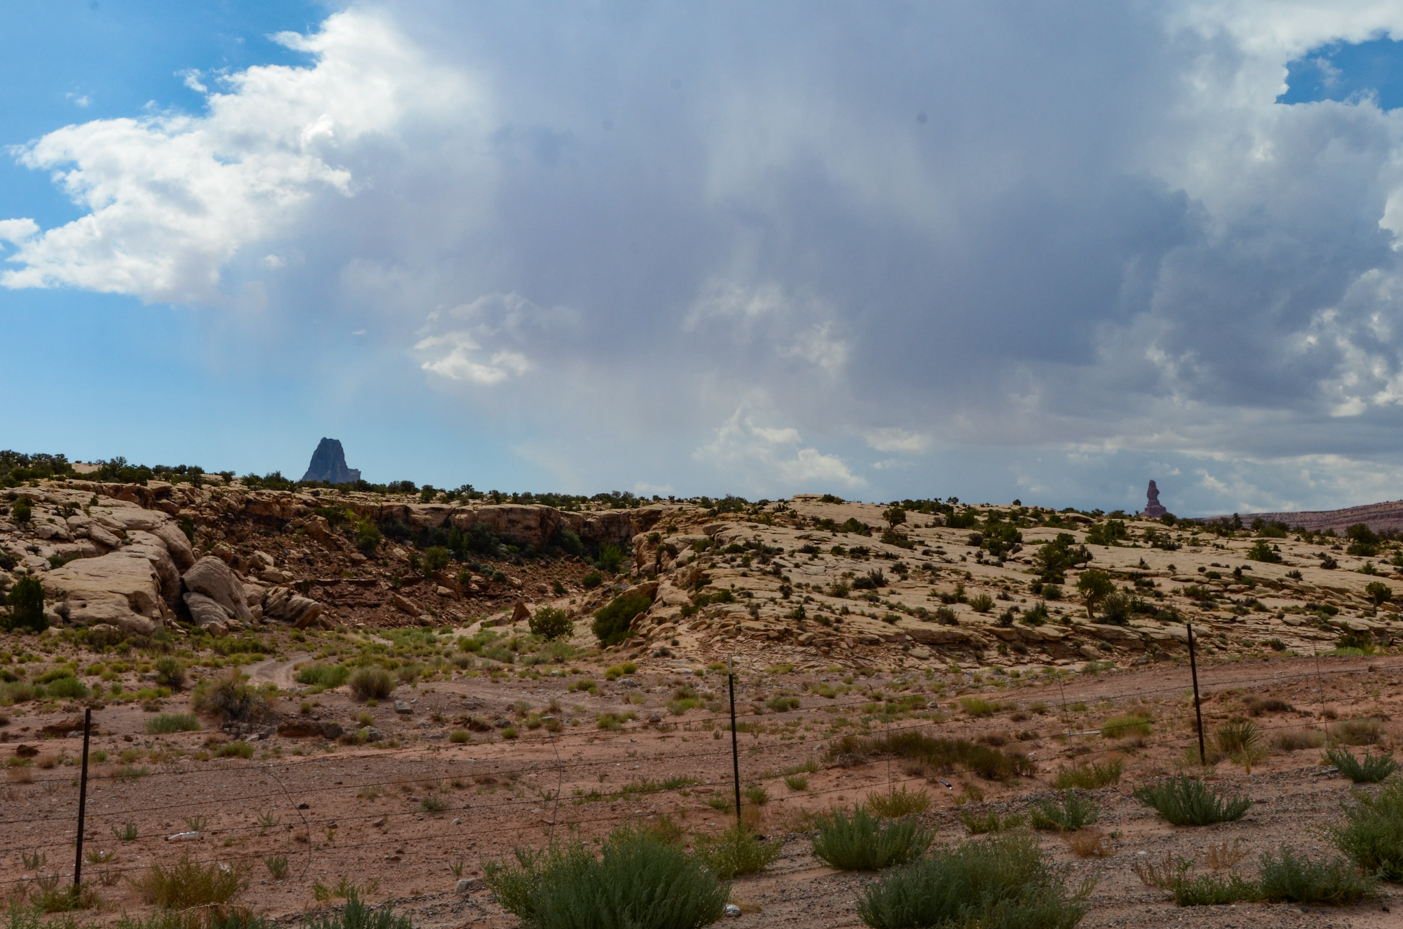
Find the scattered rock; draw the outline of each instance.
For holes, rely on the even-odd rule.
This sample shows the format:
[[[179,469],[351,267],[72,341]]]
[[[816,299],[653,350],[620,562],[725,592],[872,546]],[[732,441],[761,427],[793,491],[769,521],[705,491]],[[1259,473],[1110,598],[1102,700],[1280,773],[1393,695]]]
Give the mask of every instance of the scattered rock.
[[[391,593],[390,600],[392,605],[406,614],[417,617],[422,612],[417,605],[405,597],[397,593]]]
[[[264,618],[294,625],[298,628],[305,628],[319,618],[324,610],[323,605],[317,601],[298,594],[288,587],[277,587],[272,589],[264,599],[262,606]]]
[[[397,714],[408,714],[412,713],[412,707],[407,702],[397,700],[394,704],[394,709]]]
[[[470,894],[482,888],[484,885],[482,880],[478,878],[472,878],[468,879],[461,879],[456,882],[455,888],[455,892],[460,895],[465,895]]]

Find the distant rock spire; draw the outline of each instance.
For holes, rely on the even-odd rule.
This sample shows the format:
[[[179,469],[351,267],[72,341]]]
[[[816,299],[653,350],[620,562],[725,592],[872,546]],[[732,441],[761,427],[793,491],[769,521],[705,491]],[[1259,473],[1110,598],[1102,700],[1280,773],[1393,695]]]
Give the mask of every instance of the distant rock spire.
[[[1159,503],[1159,492],[1155,482],[1152,478],[1149,482],[1147,493],[1147,506],[1140,516],[1154,519],[1164,515],[1169,511]]]
[[[347,467],[342,443],[338,440],[323,437],[313,454],[309,467],[301,480],[306,481],[318,481],[339,484],[357,482],[361,477],[361,471]]]

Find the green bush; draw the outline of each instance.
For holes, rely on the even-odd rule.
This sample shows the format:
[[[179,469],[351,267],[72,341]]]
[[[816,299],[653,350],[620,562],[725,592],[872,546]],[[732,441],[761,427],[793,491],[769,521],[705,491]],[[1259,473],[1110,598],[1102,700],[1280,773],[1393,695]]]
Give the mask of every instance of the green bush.
[[[1185,872],[1177,876],[1167,888],[1172,892],[1176,904],[1181,907],[1230,905],[1238,902],[1255,901],[1262,897],[1259,885],[1232,872],[1224,876],[1216,874],[1192,875]]]
[[[155,865],[145,874],[131,882],[146,902],[164,910],[186,910],[197,907],[209,908],[226,905],[245,888],[243,869],[222,867],[216,862],[205,864],[186,856],[170,866]]]
[[[352,892],[347,895],[345,907],[339,912],[304,920],[301,925],[301,929],[413,929],[412,920],[406,916],[396,915],[390,905],[377,908],[368,905],[360,901],[358,894]],[[221,929],[212,925],[211,929]]]
[[[1066,790],[1060,801],[1052,800],[1045,801],[1034,808],[1031,815],[1031,823],[1034,829],[1067,832],[1075,832],[1095,822],[1099,816],[1094,802],[1079,796],[1071,790]]]
[[[922,827],[915,818],[884,820],[874,816],[859,805],[850,815],[844,810],[835,810],[816,818],[817,833],[813,840],[813,853],[816,858],[840,870],[876,870],[906,863],[923,855],[935,837],[933,831]]]
[[[447,568],[450,562],[450,553],[448,549],[442,546],[430,546],[425,552],[423,558],[424,574],[435,574]]]
[[[532,929],[581,929],[585,927],[647,927],[651,929],[696,929],[721,919],[731,889],[696,856],[692,856],[654,832],[620,826],[604,842],[599,859],[579,841],[538,851],[517,850],[515,863],[488,863],[484,878],[501,906]]]
[[[587,573],[581,580],[581,585],[586,589],[593,589],[599,587],[603,582],[602,574],[598,570]]]
[[[595,562],[599,568],[611,574],[617,573],[624,560],[624,551],[617,545],[607,543],[602,546]]]
[[[972,835],[977,835],[1006,832],[1023,827],[1027,822],[1027,815],[1011,813],[1001,817],[997,812],[978,813],[972,810],[966,809],[958,812],[958,818]]]
[[[15,503],[11,511],[13,519],[16,523],[23,524],[29,523],[32,519],[32,506],[27,498],[21,497]]]
[[[1278,563],[1282,562],[1282,556],[1264,539],[1258,539],[1245,554],[1247,559],[1265,563]]]
[[[1323,860],[1298,856],[1283,844],[1277,856],[1267,852],[1260,858],[1260,876],[1261,898],[1269,902],[1284,902],[1310,904],[1349,905],[1373,895],[1376,883],[1374,879],[1363,874],[1349,862],[1341,859]]]
[[[1120,782],[1123,771],[1123,759],[1116,758],[1103,764],[1093,762],[1077,764],[1059,769],[1055,777],[1054,786],[1063,790],[1072,788],[1095,789]]]
[[[349,678],[349,684],[353,695],[356,700],[363,702],[370,699],[386,699],[391,695],[397,684],[386,668],[376,665],[357,669]]]
[[[1347,748],[1339,747],[1326,751],[1325,761],[1334,766],[1354,783],[1379,783],[1388,778],[1397,768],[1397,764],[1393,759],[1392,751],[1376,756],[1366,752],[1363,760],[1357,759]]]
[[[859,918],[872,929],[910,929],[914,927],[945,927],[956,929],[1071,929],[1079,923],[1089,909],[1084,901],[1092,889],[1089,883],[1069,893],[1064,870],[1051,866],[1034,837],[1026,833],[1009,833],[986,840],[971,840],[938,850],[927,857],[882,875],[859,892],[856,902]]]
[[[10,615],[4,619],[4,631],[26,630],[37,633],[42,632],[49,626],[44,613],[44,591],[41,583],[37,578],[30,576],[19,577],[11,587],[6,597],[6,602],[10,609]]]
[[[145,729],[148,734],[169,734],[188,731],[197,731],[202,728],[198,720],[193,714],[161,714],[147,719]]]
[[[573,622],[564,610],[552,607],[543,607],[530,616],[528,624],[531,633],[547,641],[568,638],[573,635],[574,627]]]
[[[186,681],[186,670],[183,662],[173,656],[166,655],[158,658],[154,664],[157,683],[174,691],[182,689]]]
[[[357,525],[355,535],[355,543],[360,552],[370,557],[379,547],[382,541],[382,536],[378,527],[367,519]]]
[[[1214,788],[1205,785],[1200,779],[1183,774],[1154,783],[1135,788],[1133,794],[1136,799],[1154,808],[1170,823],[1177,826],[1189,825],[1200,826],[1221,822],[1235,821],[1241,818],[1253,803],[1247,797],[1227,797]]]
[[[720,834],[712,835],[698,835],[694,844],[696,855],[720,879],[729,881],[732,877],[761,872],[779,858],[782,852],[782,842],[779,838],[765,842],[744,826],[734,825]]]
[[[1337,849],[1366,872],[1373,873],[1390,882],[1403,882],[1403,779],[1388,780],[1374,795],[1355,791],[1352,800],[1344,805],[1345,822],[1328,828],[1327,834]]]
[[[296,682],[309,686],[315,692],[339,687],[346,683],[351,674],[351,669],[344,665],[324,665],[316,664],[299,669],[295,677]]]
[[[631,635],[630,625],[634,618],[648,609],[652,603],[652,596],[642,590],[631,593],[624,593],[615,598],[607,605],[596,612],[592,630],[604,648],[619,644]]]
[[[83,699],[89,696],[89,689],[82,681],[70,675],[66,675],[50,682],[45,689],[48,695],[53,698],[66,699]]]

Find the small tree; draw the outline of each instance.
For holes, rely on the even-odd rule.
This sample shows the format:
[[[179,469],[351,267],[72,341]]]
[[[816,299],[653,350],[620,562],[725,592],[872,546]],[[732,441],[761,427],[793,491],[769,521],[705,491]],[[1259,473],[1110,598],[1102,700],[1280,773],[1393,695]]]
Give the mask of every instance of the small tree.
[[[883,519],[894,529],[897,525],[904,524],[907,518],[906,510],[898,504],[894,504],[883,511]]]
[[[8,593],[6,601],[10,608],[10,615],[5,625],[7,630],[29,630],[37,633],[45,630],[48,624],[44,614],[44,591],[41,583],[37,578],[26,576],[18,579]]]
[[[1265,563],[1280,563],[1282,559],[1281,555],[1264,539],[1258,539],[1246,554],[1247,559]]]
[[[563,610],[552,607],[546,607],[537,610],[529,619],[528,624],[531,633],[543,639],[550,641],[571,636],[574,630],[574,623]]]
[[[1393,600],[1393,593],[1390,586],[1382,582],[1375,581],[1368,584],[1365,589],[1366,594],[1376,607]]]
[[[1092,569],[1083,572],[1078,579],[1077,589],[1086,607],[1088,618],[1093,618],[1093,612],[1097,606],[1115,591],[1115,587],[1108,574],[1100,570]]]
[[[13,506],[12,513],[15,523],[26,524],[32,520],[32,509],[28,498],[20,497]]]
[[[356,531],[356,547],[364,554],[368,556],[372,555],[380,545],[382,538],[380,531],[371,521],[365,520],[358,524]]]

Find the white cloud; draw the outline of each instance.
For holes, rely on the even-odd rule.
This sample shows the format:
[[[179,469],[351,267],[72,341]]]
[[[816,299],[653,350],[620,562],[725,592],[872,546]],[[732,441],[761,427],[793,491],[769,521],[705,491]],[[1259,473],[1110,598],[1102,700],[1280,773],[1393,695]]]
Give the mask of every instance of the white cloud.
[[[240,250],[287,228],[313,198],[324,193],[351,197],[357,190],[357,174],[349,167],[361,144],[397,131],[408,120],[426,113],[471,122],[479,102],[460,72],[434,66],[386,20],[376,15],[355,11],[331,15],[315,35],[278,34],[276,41],[315,59],[309,67],[259,66],[218,79],[226,92],[208,94],[206,116],[160,113],[137,119],[106,119],[65,127],[17,150],[22,165],[51,172],[67,194],[89,212],[77,220],[26,239],[8,260],[20,266],[0,275],[0,284],[10,288],[72,286],[95,291],[136,295],[148,301],[220,302],[221,272]],[[187,72],[186,85],[205,93],[197,72]]]
[[[839,456],[823,453],[813,447],[802,447],[802,437],[793,427],[768,427],[757,424],[746,406],[741,406],[716,431],[712,442],[696,450],[691,457],[706,464],[723,466],[735,476],[743,475],[754,486],[766,488],[800,489],[844,484],[850,488],[866,485],[865,479],[853,473]]]
[[[6,241],[18,245],[24,243],[39,233],[39,226],[32,219],[24,218],[0,220],[0,241]]]

